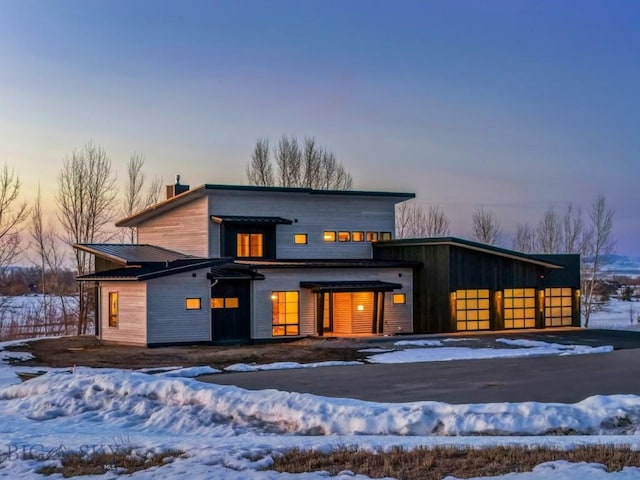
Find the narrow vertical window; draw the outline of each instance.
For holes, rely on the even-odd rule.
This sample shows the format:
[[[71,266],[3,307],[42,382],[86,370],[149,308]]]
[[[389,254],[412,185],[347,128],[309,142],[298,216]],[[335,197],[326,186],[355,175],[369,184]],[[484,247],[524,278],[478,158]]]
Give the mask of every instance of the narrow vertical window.
[[[109,327],[113,327],[114,328],[118,327],[118,292],[109,292],[109,318],[108,323]]]

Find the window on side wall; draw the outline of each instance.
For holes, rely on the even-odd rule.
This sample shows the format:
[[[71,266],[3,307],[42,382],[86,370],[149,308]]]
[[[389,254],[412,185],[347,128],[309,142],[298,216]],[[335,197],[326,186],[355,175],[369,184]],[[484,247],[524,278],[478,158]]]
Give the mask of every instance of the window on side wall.
[[[295,234],[294,237],[294,243],[297,244],[307,244],[307,234]]]
[[[186,298],[185,305],[187,310],[200,310],[201,308],[201,298]]]
[[[379,235],[379,240],[390,240],[392,239],[392,235],[391,232],[380,232]]]
[[[325,231],[323,234],[323,240],[326,242],[335,242],[336,240],[336,232],[334,231]]]
[[[109,292],[109,312],[108,327],[118,328],[118,292]]]
[[[355,242],[363,242],[365,237],[364,236],[364,232],[360,231],[355,231],[353,232],[352,233],[352,241]]]
[[[378,240],[378,232],[374,232],[368,231],[370,232],[366,232],[366,241],[369,242],[374,242]]]
[[[404,293],[394,293],[393,296],[393,303],[396,304],[405,304],[406,302],[406,297]]]
[[[273,291],[271,295],[272,305],[272,336],[286,336],[299,335],[299,295],[298,291]]]

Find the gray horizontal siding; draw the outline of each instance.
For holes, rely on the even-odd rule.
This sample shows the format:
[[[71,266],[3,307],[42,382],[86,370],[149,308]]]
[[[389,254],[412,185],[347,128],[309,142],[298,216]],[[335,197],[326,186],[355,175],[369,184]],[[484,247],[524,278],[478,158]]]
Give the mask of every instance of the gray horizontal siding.
[[[371,258],[371,245],[366,242],[324,242],[323,231],[384,231],[393,233],[395,229],[395,199],[391,197],[341,197],[333,195],[279,194],[260,192],[225,192],[209,192],[209,214],[215,215],[279,216],[293,221],[292,225],[278,225],[276,229],[277,235],[277,258],[286,259],[303,258],[307,259],[322,258]],[[211,239],[210,251],[212,255],[217,253],[215,245],[218,225],[210,223]],[[294,237],[295,233],[306,233],[308,237],[308,245],[294,245]]]
[[[203,269],[195,271],[156,279],[148,280],[148,344],[211,341],[210,290],[210,283],[206,276],[208,269]],[[186,310],[185,302],[187,297],[192,298],[201,298],[201,310]]]
[[[261,269],[260,273],[265,274],[265,280],[253,281],[252,292],[253,309],[252,316],[252,339],[265,339],[272,338],[271,291],[299,291],[300,307],[300,336],[316,335],[316,295],[311,293],[309,289],[300,289],[300,281],[306,281],[379,280],[403,285],[402,289],[394,292],[399,293],[405,293],[407,303],[403,305],[392,305],[392,293],[385,293],[384,333],[412,332],[413,319],[412,296],[412,270],[408,268],[369,269]],[[357,322],[356,328],[365,328]]]
[[[199,256],[208,256],[209,242],[209,222],[207,212],[207,197],[201,197],[142,223],[138,228],[138,243],[156,245],[188,254]]]
[[[146,284],[142,282],[107,282],[100,285],[100,338],[105,341],[110,342],[137,345],[147,345],[146,332]],[[109,327],[109,292],[118,292],[118,327]]]

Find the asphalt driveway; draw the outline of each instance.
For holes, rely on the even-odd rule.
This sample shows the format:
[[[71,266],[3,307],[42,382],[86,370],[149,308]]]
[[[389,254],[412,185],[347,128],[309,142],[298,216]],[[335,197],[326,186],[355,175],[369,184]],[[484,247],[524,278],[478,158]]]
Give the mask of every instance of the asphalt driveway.
[[[640,394],[640,332],[596,330],[572,330],[570,331],[536,332],[514,335],[513,338],[525,338],[550,342],[597,346],[614,345],[614,352],[599,354],[510,359],[469,360],[397,364],[369,364],[350,366],[219,374],[200,377],[203,381],[219,384],[234,385],[253,390],[272,388],[280,390],[309,393],[326,396],[352,398],[381,402],[406,402],[432,400],[454,403],[513,402],[531,401],[573,403],[596,394]],[[485,343],[491,336],[485,336],[479,344]]]

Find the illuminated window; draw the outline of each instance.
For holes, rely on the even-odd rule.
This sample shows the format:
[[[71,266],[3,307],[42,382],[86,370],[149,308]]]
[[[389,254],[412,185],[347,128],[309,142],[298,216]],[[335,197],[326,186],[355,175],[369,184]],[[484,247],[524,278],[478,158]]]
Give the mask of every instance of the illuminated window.
[[[201,309],[201,299],[199,298],[186,298],[186,309],[189,310],[197,310]]]
[[[109,292],[109,318],[108,323],[109,327],[114,327],[114,328],[118,327],[118,292]]]
[[[239,304],[239,299],[236,297],[227,297],[229,298],[225,298],[225,300],[224,304],[225,308],[238,308]]]
[[[271,293],[272,307],[272,336],[278,336],[299,335],[299,295],[297,291],[276,291]]]
[[[237,257],[263,257],[263,234],[259,233],[237,233]]]
[[[457,331],[474,330],[490,330],[489,289],[469,289],[467,290],[456,290],[455,296],[456,327]]]
[[[351,237],[351,236],[350,232],[346,231],[342,231],[338,232],[338,241],[342,242],[346,242],[350,241]]]
[[[401,293],[395,293],[397,294],[393,294],[393,303],[396,304],[404,304],[406,303],[406,299],[405,294]]]
[[[531,288],[519,289],[504,289],[504,325],[505,329],[520,328],[535,328],[536,324],[535,295],[535,289]]]
[[[211,302],[210,300],[212,310],[213,309],[219,309],[224,308],[224,298],[211,298]]]
[[[364,240],[364,232],[360,231],[354,231],[353,233],[352,231],[352,236],[351,238],[353,242],[363,242]]]
[[[367,232],[366,235],[366,241],[369,242],[373,242],[378,240],[378,232]]]
[[[573,322],[573,315],[572,288],[545,288],[545,326],[571,326]]]
[[[297,244],[307,244],[307,234],[295,234],[294,237],[294,243]]]
[[[379,237],[380,240],[391,240],[392,238],[391,232],[380,232]]]
[[[325,242],[335,242],[336,240],[336,232],[334,231],[325,231],[323,234],[323,238]]]

